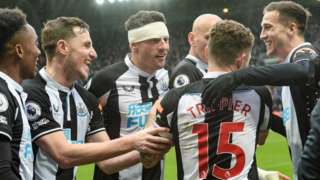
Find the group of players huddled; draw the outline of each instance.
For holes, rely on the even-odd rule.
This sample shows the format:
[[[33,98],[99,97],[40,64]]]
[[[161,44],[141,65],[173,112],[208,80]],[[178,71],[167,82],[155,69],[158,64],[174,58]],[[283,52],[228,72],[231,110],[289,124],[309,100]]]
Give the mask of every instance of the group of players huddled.
[[[140,11],[129,17],[125,23],[130,50],[123,61],[105,67],[94,74],[83,87],[76,82],[88,79],[89,73],[89,66],[97,56],[91,40],[89,24],[76,17],[60,17],[47,21],[41,31],[40,41],[47,60],[45,66],[38,71],[36,65],[40,51],[38,45],[38,37],[33,27],[27,22],[25,13],[18,9],[0,8],[0,180],[72,180],[76,178],[77,166],[90,163],[96,163],[93,180],[163,180],[164,163],[163,158],[171,146],[175,146],[179,180],[226,179],[235,180],[290,179],[281,173],[262,170],[257,167],[255,153],[257,145],[263,145],[270,129],[274,130],[287,138],[293,165],[293,178],[301,180],[320,179],[320,106],[317,101],[319,97],[320,61],[317,49],[303,39],[311,14],[301,5],[291,1],[270,2],[263,10],[262,29],[260,37],[265,43],[268,56],[276,57],[280,64],[260,67],[248,67],[255,39],[249,28],[233,20],[224,20],[213,14],[202,14],[195,19],[191,30],[187,36],[190,47],[189,54],[170,72],[164,68],[169,50],[169,33],[164,15],[157,11]],[[264,85],[282,86],[282,117],[272,114],[272,101],[270,93]]]

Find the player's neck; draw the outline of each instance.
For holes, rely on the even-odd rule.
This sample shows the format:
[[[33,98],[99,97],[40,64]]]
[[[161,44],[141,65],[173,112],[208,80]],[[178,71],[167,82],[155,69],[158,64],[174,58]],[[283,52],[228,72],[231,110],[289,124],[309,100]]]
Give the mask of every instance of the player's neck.
[[[0,71],[2,72],[18,83],[21,84],[23,80],[20,74],[20,68],[19,64],[13,64],[9,62],[14,62],[14,59],[9,60],[7,59],[0,59],[1,62],[7,62],[9,63],[4,63],[0,65]]]
[[[278,58],[279,58],[281,62],[285,61],[287,57],[292,50],[305,42],[304,38],[299,36],[295,36],[297,37],[291,39],[290,43],[286,44],[288,45],[283,46],[285,50],[279,51]]]
[[[149,74],[153,74],[156,70],[151,69],[147,66],[146,65],[148,64],[144,63],[143,64],[143,59],[142,59],[138,56],[132,55],[131,59],[130,59],[133,65],[135,65],[137,67],[141,70],[148,73]]]
[[[225,66],[220,66],[212,62],[209,62],[208,67],[208,72],[230,72],[238,70],[238,69],[235,65]]]
[[[49,77],[56,81],[58,83],[66,87],[67,87],[71,88],[73,85],[75,81],[74,78],[66,73],[69,71],[63,66],[64,65],[56,62],[52,62],[55,60],[48,62],[47,60],[46,71],[48,73]]]

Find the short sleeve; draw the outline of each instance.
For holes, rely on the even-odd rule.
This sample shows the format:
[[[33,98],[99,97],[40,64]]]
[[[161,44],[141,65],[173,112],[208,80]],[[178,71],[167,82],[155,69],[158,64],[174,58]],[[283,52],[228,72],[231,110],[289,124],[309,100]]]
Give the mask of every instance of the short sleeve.
[[[58,131],[62,130],[62,129],[58,122],[55,121],[52,115],[51,110],[51,103],[50,103],[48,95],[43,91],[45,90],[35,87],[31,88],[25,88],[25,90],[28,94],[28,97],[26,103],[26,109],[27,113],[26,113],[30,124],[32,140],[34,141],[43,136],[44,135],[52,133]]]

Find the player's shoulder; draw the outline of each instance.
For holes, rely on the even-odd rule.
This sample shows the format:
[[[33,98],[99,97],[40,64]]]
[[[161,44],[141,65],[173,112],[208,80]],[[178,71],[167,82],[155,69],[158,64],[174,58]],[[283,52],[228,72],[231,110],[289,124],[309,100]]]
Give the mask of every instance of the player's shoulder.
[[[198,69],[196,67],[195,63],[188,59],[184,59],[178,63],[176,67],[172,70],[172,75],[175,76],[173,75],[185,74],[187,75],[196,71],[198,71]]]
[[[77,84],[76,83],[74,88],[77,90],[77,91],[83,100],[91,104],[96,104],[97,100],[98,101],[95,95],[93,94],[83,87]]]
[[[309,60],[315,58],[318,54],[319,53],[317,49],[310,44],[307,44],[303,45],[299,47],[293,52],[291,57],[291,61],[294,62],[305,60]]]
[[[123,74],[128,70],[128,66],[122,61],[105,67],[98,71],[90,78],[85,87],[92,93],[98,97],[99,97],[106,92],[113,88],[114,85],[116,80]]]
[[[163,106],[167,113],[173,110],[177,107],[180,100],[184,95],[197,93],[201,94],[205,86],[203,80],[201,80],[178,88],[170,89],[163,98],[161,102],[162,108]]]
[[[45,84],[46,84],[45,80],[42,79],[39,74],[35,77],[36,78],[24,80],[22,83],[22,86],[25,92],[29,93],[27,94],[34,94],[32,93],[39,94],[45,93]]]
[[[169,90],[166,95],[168,99],[173,99],[177,101],[185,94],[201,93],[203,90],[205,86],[203,79],[198,81],[194,82],[181,87],[175,88]]]
[[[0,105],[0,109],[2,108],[3,110],[3,106],[8,105],[8,101],[10,104],[12,97],[12,96],[7,84],[6,81],[1,78],[0,79],[0,103],[1,101]]]
[[[200,79],[202,77],[202,73],[200,71],[192,61],[188,59],[185,59],[178,63],[178,64],[172,71],[170,79],[170,88],[174,87],[175,88],[184,86],[195,81],[196,80]]]
[[[111,65],[103,67],[103,68],[95,73],[92,78],[92,81],[96,82],[96,83],[112,81],[117,78],[122,74],[128,70],[128,66],[122,61]]]

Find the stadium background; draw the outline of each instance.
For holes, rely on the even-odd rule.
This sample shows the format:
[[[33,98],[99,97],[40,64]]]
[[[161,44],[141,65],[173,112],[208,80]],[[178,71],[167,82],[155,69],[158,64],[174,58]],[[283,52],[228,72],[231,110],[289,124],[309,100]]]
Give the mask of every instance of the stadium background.
[[[55,18],[59,16],[76,16],[81,18],[89,24],[94,47],[98,54],[97,60],[92,64],[91,73],[106,65],[112,64],[118,61],[122,61],[128,51],[127,35],[124,29],[124,22],[130,15],[140,10],[158,10],[165,14],[170,34],[170,52],[167,58],[167,68],[171,69],[176,63],[186,55],[188,51],[187,34],[191,29],[193,20],[199,15],[205,13],[215,13],[223,18],[232,19],[238,21],[249,27],[255,35],[256,39],[252,55],[252,64],[258,66],[276,62],[276,60],[267,58],[265,54],[265,48],[263,42],[259,40],[260,24],[263,7],[271,1],[269,0],[110,0],[100,4],[96,3],[104,0],[0,0],[0,7],[19,7],[27,14],[29,23],[34,26],[39,35],[43,24],[46,20]],[[266,145],[257,149],[257,157],[259,166],[269,170],[279,170],[284,173],[291,176],[291,166],[285,139],[272,132],[268,138]],[[313,16],[309,24],[309,28],[306,34],[306,40],[311,42],[320,49],[320,0],[295,0],[309,9]],[[176,178],[176,173],[174,152],[172,149],[167,156],[165,176],[165,179],[172,180]],[[80,167],[78,175],[78,180],[84,180],[91,179],[92,173],[92,165]],[[45,65],[45,58],[41,54],[39,66]],[[274,98],[278,97],[277,90],[272,88]],[[276,110],[282,109],[276,103],[275,105]]]

